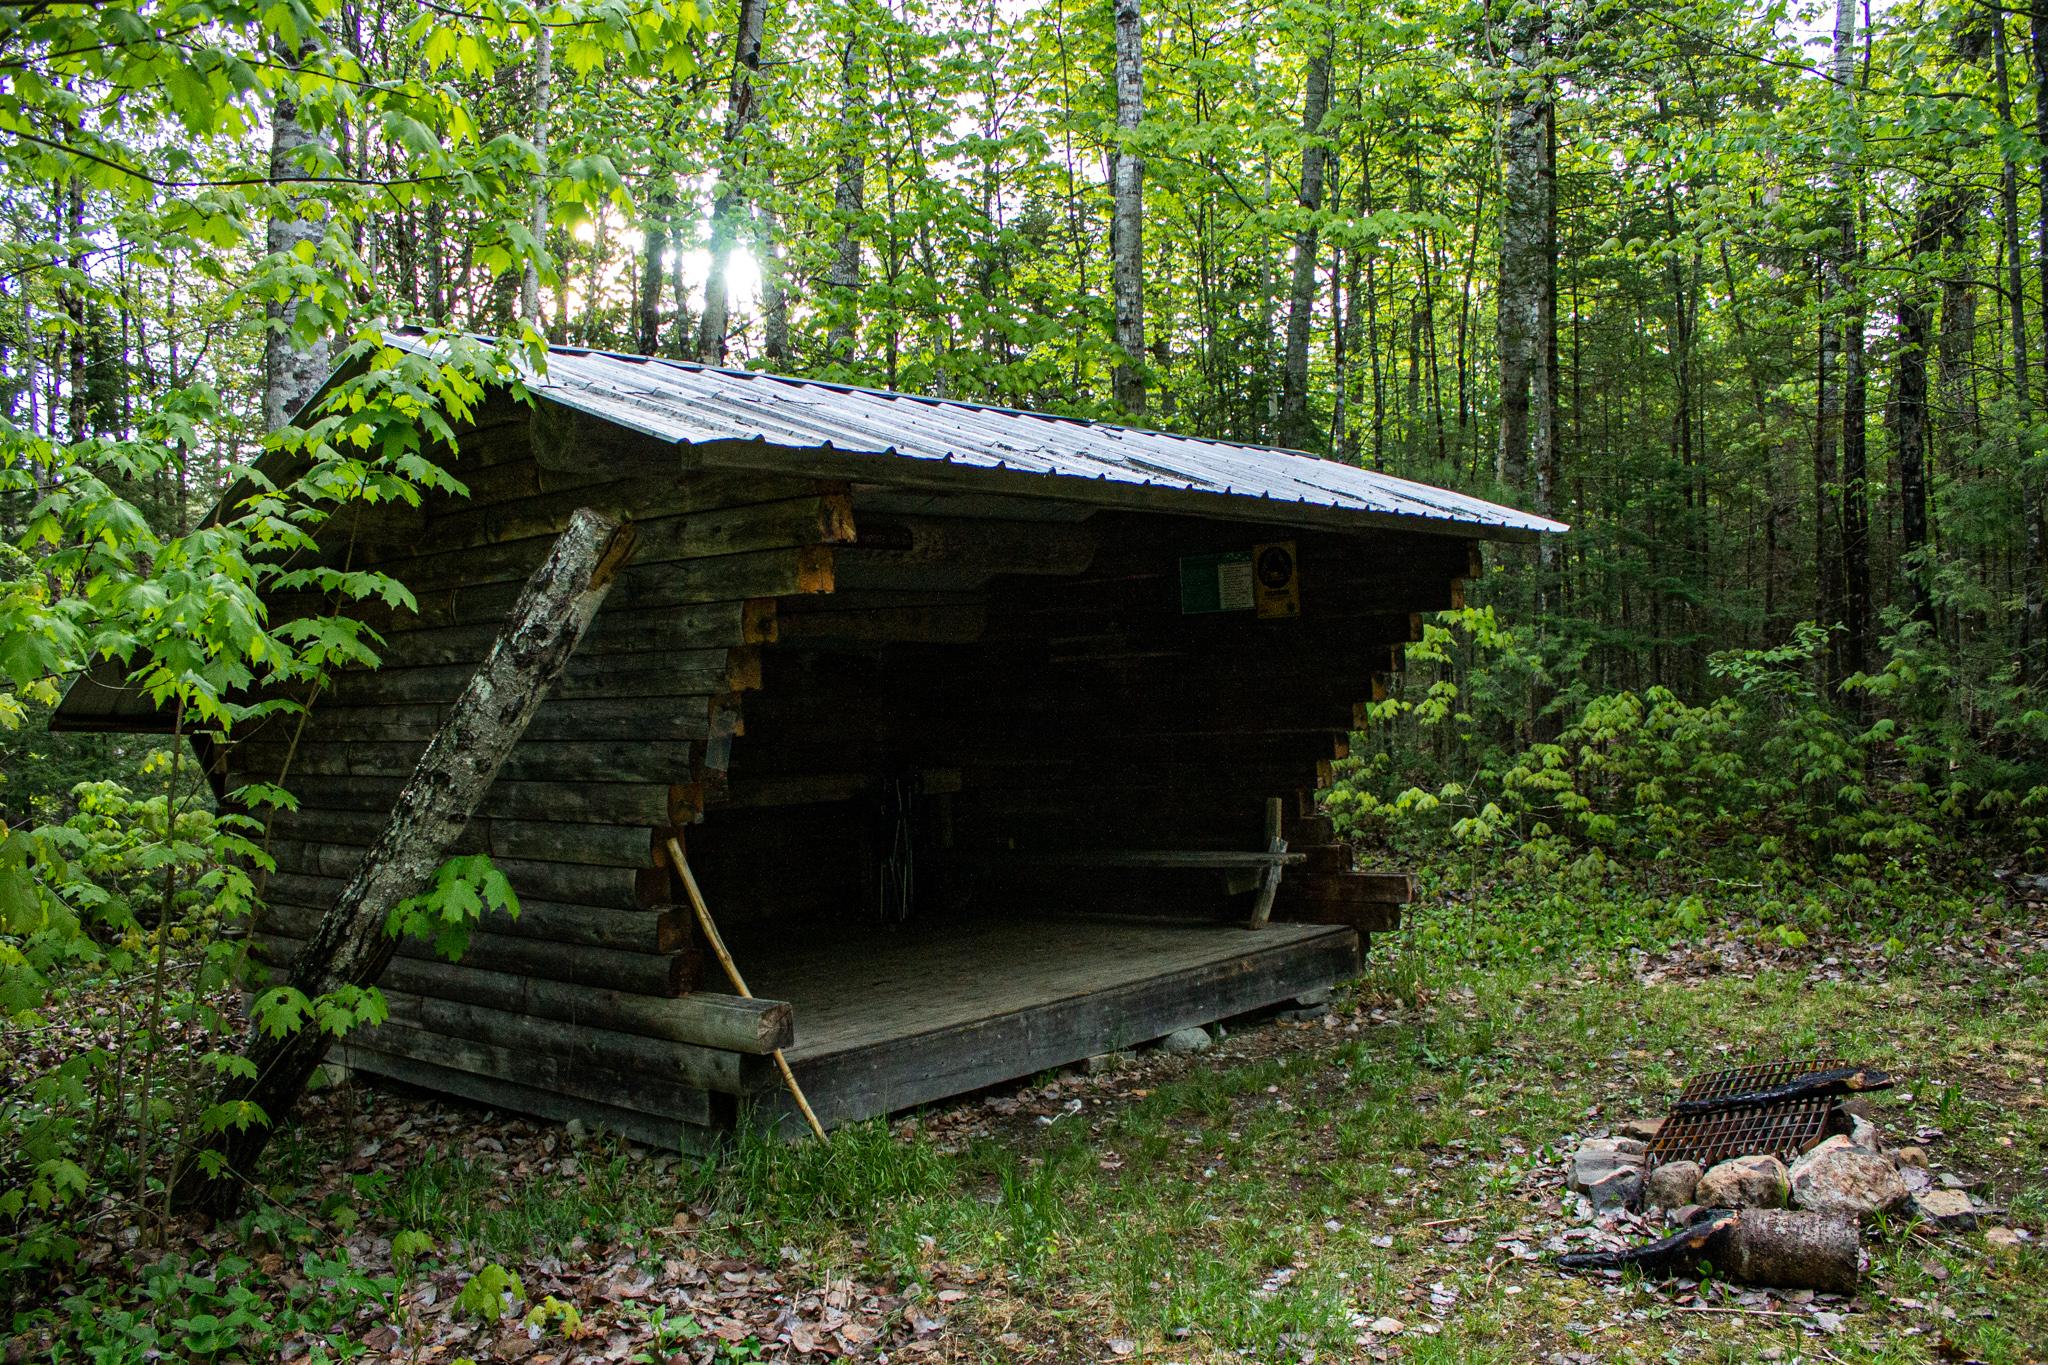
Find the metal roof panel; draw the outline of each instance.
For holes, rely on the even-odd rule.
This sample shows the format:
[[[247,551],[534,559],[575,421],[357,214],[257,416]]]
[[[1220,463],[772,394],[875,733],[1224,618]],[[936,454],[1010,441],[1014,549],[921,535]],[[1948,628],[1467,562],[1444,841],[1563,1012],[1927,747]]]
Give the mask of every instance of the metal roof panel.
[[[1020,410],[693,363],[553,346],[545,375],[527,377],[529,388],[553,401],[678,446],[744,441],[780,449],[834,452],[993,469],[1446,523],[1515,535],[1562,532],[1559,522],[1455,492],[1286,449],[1242,444]],[[399,334],[393,344],[417,346],[420,338]],[[877,469],[875,482],[888,483],[887,472]]]

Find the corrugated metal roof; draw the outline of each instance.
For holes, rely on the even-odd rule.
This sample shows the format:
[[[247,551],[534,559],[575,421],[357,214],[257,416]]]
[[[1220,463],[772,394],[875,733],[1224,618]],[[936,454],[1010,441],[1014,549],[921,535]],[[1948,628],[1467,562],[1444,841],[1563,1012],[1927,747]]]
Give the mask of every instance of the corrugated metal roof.
[[[1059,416],[676,361],[553,346],[545,376],[528,380],[530,387],[554,402],[676,445],[739,441],[789,449],[884,457],[1181,492],[1451,524],[1514,537],[1567,530],[1564,524],[1459,493],[1282,448],[1245,445]],[[889,472],[878,467],[872,479],[889,483]],[[393,337],[399,345],[418,345],[415,338]]]

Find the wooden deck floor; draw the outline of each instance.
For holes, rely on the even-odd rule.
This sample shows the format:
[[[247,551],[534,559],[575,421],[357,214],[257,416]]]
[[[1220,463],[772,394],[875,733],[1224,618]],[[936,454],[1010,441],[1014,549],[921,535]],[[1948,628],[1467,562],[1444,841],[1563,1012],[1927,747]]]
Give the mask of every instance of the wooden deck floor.
[[[819,1115],[829,1124],[883,1114],[1144,1042],[1172,1031],[1276,1003],[1349,977],[1359,966],[1358,938],[1350,929],[1286,923],[1251,932],[1238,925],[1076,918],[1042,918],[884,931],[798,942],[761,940],[733,946],[756,994],[793,1003],[796,1038],[787,1055]],[[786,1098],[765,1090],[761,1100],[771,1111],[786,1105]]]

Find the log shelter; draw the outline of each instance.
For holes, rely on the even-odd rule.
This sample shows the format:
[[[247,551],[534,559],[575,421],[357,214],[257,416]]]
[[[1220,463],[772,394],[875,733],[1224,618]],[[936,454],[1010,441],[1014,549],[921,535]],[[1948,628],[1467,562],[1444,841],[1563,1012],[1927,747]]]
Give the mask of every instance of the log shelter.
[[[482,658],[525,578],[578,506],[633,520],[639,548],[458,847],[489,853],[522,897],[519,917],[486,922],[458,964],[408,941],[381,980],[391,1018],[336,1048],[358,1070],[525,1113],[593,1122],[647,1143],[703,1149],[742,1117],[791,1111],[768,1056],[779,1046],[827,1126],[888,1113],[1308,995],[1354,975],[1371,935],[1396,928],[1408,878],[1358,870],[1313,803],[1423,612],[1457,606],[1485,540],[1529,540],[1563,526],[1481,500],[1302,454],[973,404],[557,347],[523,399],[491,397],[439,455],[470,493],[366,512],[322,538],[325,553],[393,574],[414,592],[418,610],[366,609],[384,664],[338,675],[300,716],[272,717],[205,756],[222,788],[282,780],[301,805],[275,818],[259,952],[280,963],[309,935],[377,834],[441,715]],[[76,683],[54,719],[57,729],[152,729],[148,705],[102,670]],[[757,1000],[731,994],[699,936],[665,845],[677,839]],[[279,598],[274,619],[308,610]]]

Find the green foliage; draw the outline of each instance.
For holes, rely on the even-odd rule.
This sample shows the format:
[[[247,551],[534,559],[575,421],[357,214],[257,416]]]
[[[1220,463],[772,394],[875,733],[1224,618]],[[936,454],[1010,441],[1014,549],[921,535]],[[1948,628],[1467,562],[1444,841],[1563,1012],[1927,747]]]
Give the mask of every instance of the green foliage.
[[[1535,871],[1596,870],[1609,860],[1636,866],[1675,861],[1752,879],[1763,866],[1856,876],[1934,856],[1955,835],[1971,831],[2039,842],[2042,827],[2036,814],[2048,768],[1995,759],[1970,747],[1938,698],[1945,679],[1910,633],[1900,636],[1882,672],[1852,680],[1846,701],[1828,702],[1816,681],[1828,635],[1806,624],[1780,647],[1717,653],[1708,664],[1720,694],[1694,703],[1663,687],[1557,699],[1555,739],[1525,745],[1504,720],[1550,673],[1547,661],[1483,607],[1442,614],[1411,647],[1402,690],[1371,708],[1366,759],[1348,762],[1326,800],[1345,833],[1404,841],[1441,836],[1472,850],[1491,850]]]
[[[456,1301],[458,1310],[488,1321],[496,1321],[515,1311],[525,1299],[525,1290],[519,1276],[494,1262],[487,1264],[465,1281]]]
[[[510,883],[486,855],[467,855],[450,858],[438,868],[432,886],[423,894],[398,903],[389,913],[386,932],[395,938],[413,937],[431,940],[436,952],[450,961],[457,960],[467,948],[471,931],[489,909],[517,919],[520,903]]]

